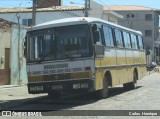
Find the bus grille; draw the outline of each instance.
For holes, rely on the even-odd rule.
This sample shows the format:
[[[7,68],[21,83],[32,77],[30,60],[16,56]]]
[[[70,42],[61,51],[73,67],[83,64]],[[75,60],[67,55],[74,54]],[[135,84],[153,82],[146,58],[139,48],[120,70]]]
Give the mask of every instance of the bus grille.
[[[37,76],[29,76],[28,79],[29,82],[32,82],[45,81],[60,80],[76,79],[87,78],[91,78],[92,76],[91,71],[86,71],[88,72],[82,72],[72,73],[58,74],[45,75]]]

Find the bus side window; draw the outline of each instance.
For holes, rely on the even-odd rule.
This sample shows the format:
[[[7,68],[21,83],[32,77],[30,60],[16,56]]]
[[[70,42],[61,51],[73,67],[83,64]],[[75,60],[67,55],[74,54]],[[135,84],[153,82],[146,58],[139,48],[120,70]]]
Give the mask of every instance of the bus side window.
[[[138,35],[137,39],[138,37],[139,49],[142,50],[144,49],[142,36]]]
[[[128,32],[123,31],[123,36],[124,40],[125,48],[131,48],[130,36]]]
[[[95,23],[92,27],[93,38],[94,40],[94,44],[98,45],[102,45],[102,39],[101,28],[97,27],[97,25]]]
[[[134,49],[138,49],[138,45],[136,35],[135,34],[131,34],[132,47]]]
[[[114,47],[113,37],[112,28],[107,26],[103,26],[103,30],[105,42],[106,47],[107,46]]]
[[[115,34],[115,38],[117,47],[123,48],[122,47],[124,46],[123,43],[122,35],[121,30],[117,29],[114,29]]]

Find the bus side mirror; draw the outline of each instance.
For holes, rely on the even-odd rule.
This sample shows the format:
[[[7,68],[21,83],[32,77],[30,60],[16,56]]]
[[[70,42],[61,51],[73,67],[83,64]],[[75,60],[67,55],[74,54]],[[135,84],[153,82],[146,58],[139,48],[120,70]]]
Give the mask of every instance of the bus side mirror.
[[[146,55],[150,55],[150,51],[148,50],[146,50]]]
[[[27,53],[27,41],[26,37],[25,37],[23,45],[23,55],[26,59],[27,55],[26,57]]]
[[[23,50],[24,52],[24,58],[28,57],[26,55],[26,48],[25,46]]]

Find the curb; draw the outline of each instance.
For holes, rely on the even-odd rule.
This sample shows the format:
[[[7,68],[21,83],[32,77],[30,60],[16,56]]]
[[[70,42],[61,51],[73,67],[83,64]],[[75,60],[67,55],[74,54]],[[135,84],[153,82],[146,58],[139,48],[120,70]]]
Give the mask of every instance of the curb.
[[[2,85],[1,84],[0,89],[5,89],[12,88],[23,87],[27,85]]]
[[[2,85],[1,84],[0,89],[2,88],[6,88],[15,87],[20,87],[17,85]]]

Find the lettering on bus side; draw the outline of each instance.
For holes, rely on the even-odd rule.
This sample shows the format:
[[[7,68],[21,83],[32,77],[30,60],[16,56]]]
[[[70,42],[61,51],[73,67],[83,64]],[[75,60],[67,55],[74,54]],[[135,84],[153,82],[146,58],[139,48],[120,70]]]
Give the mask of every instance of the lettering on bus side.
[[[49,69],[62,68],[68,68],[68,64],[54,64],[52,65],[44,65],[44,70]]]

